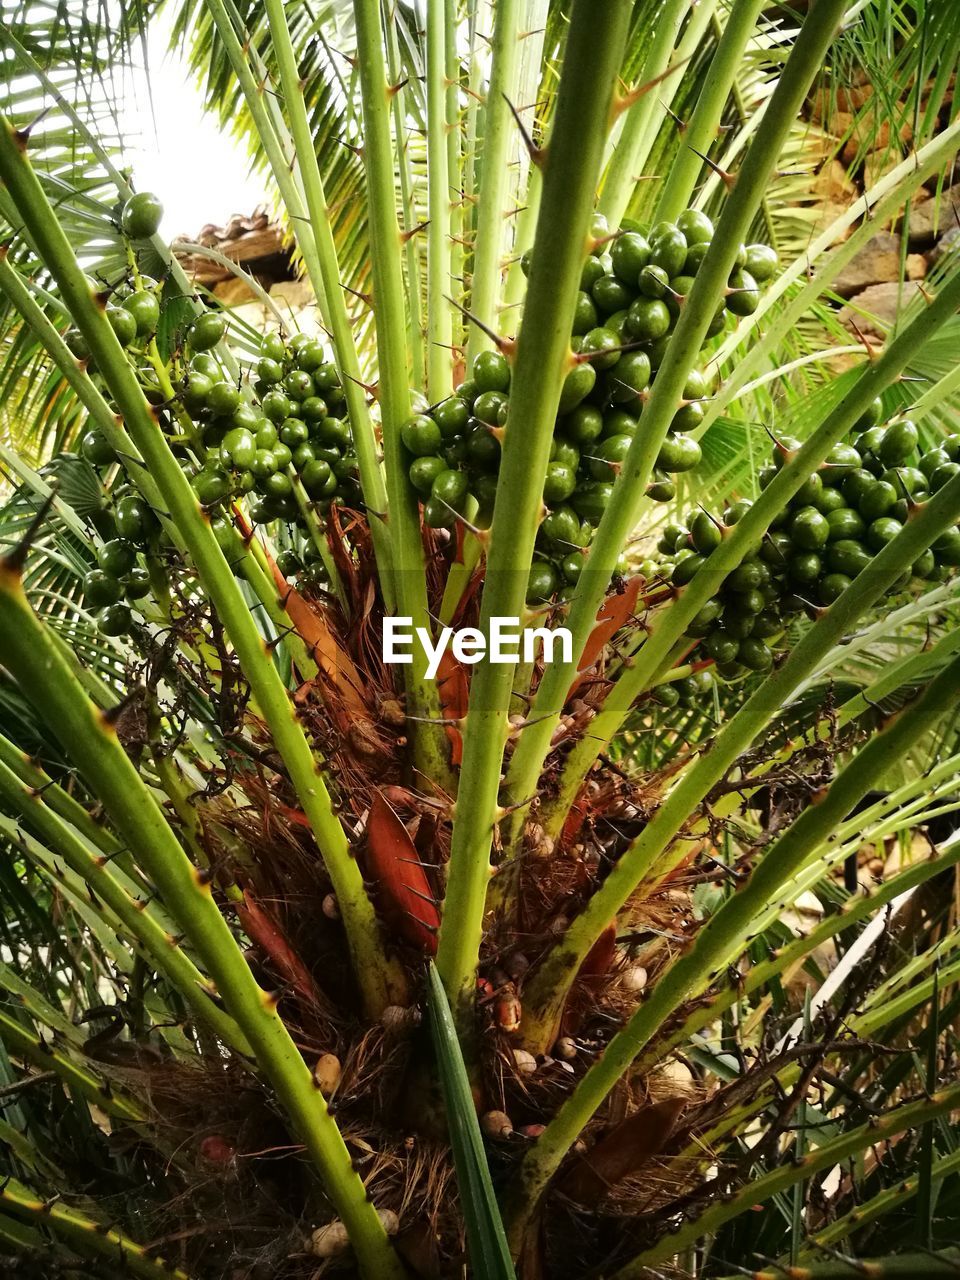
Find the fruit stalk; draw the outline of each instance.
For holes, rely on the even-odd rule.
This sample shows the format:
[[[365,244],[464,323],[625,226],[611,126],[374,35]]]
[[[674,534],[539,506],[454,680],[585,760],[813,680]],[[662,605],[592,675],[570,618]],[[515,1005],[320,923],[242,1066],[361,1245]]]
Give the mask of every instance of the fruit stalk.
[[[764,0],[734,0],[724,22],[723,31],[705,76],[703,86],[695,107],[683,131],[682,144],[672,162],[657,204],[653,222],[674,222],[689,201],[702,165],[700,155],[708,155],[717,133],[731,88],[741,67],[748,42],[755,36],[757,19],[764,6]]]
[[[587,231],[616,76],[620,66],[629,13],[625,0],[610,0],[599,14],[588,0],[575,0],[558,94],[556,119],[547,148],[544,193],[522,327],[518,341],[499,480],[490,537],[480,628],[488,635],[491,617],[524,617],[528,574],[538,527],[543,515],[542,489],[563,379],[573,365],[569,336],[581,269],[589,246]],[[490,849],[498,816],[498,790],[514,675],[512,664],[484,662],[474,669],[464,735],[464,753],[436,966],[462,1032],[471,1025],[473,984],[481,937],[483,908],[490,871]]]
[[[507,210],[506,202],[510,184],[509,147],[516,130],[509,104],[514,102],[520,53],[518,34],[520,0],[501,0],[496,6],[491,55],[491,67],[483,118],[482,156],[483,198],[478,207],[470,306],[471,315],[495,332],[499,332],[501,320],[498,311]],[[489,341],[479,325],[470,325],[467,342],[467,368]]]
[[[954,659],[903,712],[872,738],[839,775],[819,802],[808,807],[790,829],[763,854],[745,885],[723,903],[697,935],[690,948],[661,975],[645,1001],[607,1046],[603,1055],[585,1075],[522,1164],[519,1176],[520,1198],[513,1222],[513,1244],[518,1244],[517,1233],[565,1155],[608,1094],[632,1064],[636,1056],[680,1006],[706,989],[725,964],[739,956],[753,920],[805,863],[896,758],[939,722],[960,691],[960,659]],[[960,478],[952,496],[954,512],[960,503]],[[917,529],[904,531],[903,539],[917,544]],[[937,526],[936,518],[930,518],[922,534]],[[702,1218],[695,1234],[702,1235]],[[880,568],[877,577],[888,576]],[[947,499],[940,508],[950,508]]]

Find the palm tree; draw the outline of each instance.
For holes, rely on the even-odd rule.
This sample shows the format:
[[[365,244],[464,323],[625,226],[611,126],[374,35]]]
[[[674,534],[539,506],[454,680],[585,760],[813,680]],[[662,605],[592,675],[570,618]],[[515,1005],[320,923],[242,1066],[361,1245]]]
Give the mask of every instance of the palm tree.
[[[149,12],[124,12],[116,29],[82,5],[18,13],[5,28],[0,184],[3,384],[13,445],[0,451],[15,488],[3,512],[0,575],[0,831],[3,883],[0,1232],[7,1250],[42,1275],[310,1276],[331,1264],[367,1276],[726,1275],[759,1256],[804,1275],[843,1275],[870,1258],[871,1274],[951,1274],[960,1165],[950,1127],[960,1090],[951,1074],[960,934],[954,912],[957,745],[960,436],[954,434],[959,275],[948,243],[881,343],[839,324],[831,286],[864,244],[943,183],[958,143],[951,89],[960,42],[948,5],[815,2],[801,16],[751,0],[354,4],[209,3],[176,11],[211,100],[268,168],[330,345],[278,326],[264,337],[194,288],[160,235],[158,202],[131,186],[97,121],[111,69],[130,54]],[[811,238],[796,211],[797,170],[822,142],[808,111],[870,81],[849,114],[855,177],[870,152],[870,186]],[[542,633],[524,658],[470,661],[500,618]],[[410,632],[407,663],[385,662],[383,634],[399,618]],[[473,636],[474,651],[435,647],[453,629]]]

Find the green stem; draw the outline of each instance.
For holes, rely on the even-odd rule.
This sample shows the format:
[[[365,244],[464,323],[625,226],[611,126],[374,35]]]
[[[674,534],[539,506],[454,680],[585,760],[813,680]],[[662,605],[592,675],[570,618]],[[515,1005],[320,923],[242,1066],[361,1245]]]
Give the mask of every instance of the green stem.
[[[612,231],[618,228],[632,196],[649,152],[649,143],[655,135],[657,117],[662,111],[659,101],[660,85],[643,95],[627,110],[602,186],[598,209],[607,219]],[[653,28],[653,35],[638,79],[641,86],[665,73],[675,49],[678,33],[685,17],[693,9],[690,0],[663,0]],[[708,21],[712,6],[708,2],[700,5],[700,13],[706,12]]]
[[[495,508],[491,527],[480,628],[488,635],[491,617],[523,618],[529,569],[543,508],[542,488],[563,379],[572,365],[569,336],[581,269],[588,247],[588,227],[616,75],[620,65],[630,8],[626,0],[609,0],[600,12],[587,0],[575,0],[558,96],[556,120],[547,149],[543,204],[534,250],[522,330],[518,341]],[[469,1024],[494,826],[498,818],[498,790],[513,683],[513,665],[484,661],[474,669],[464,735],[464,753],[452,840],[447,889],[436,965],[461,1028]]]
[[[500,0],[496,7],[492,44],[492,63],[483,116],[482,157],[482,181],[483,197],[478,207],[470,306],[471,315],[495,332],[499,332],[500,320],[498,305],[501,282],[503,250],[506,229],[507,195],[510,188],[509,146],[516,129],[508,104],[513,102],[520,53],[518,35],[520,0]],[[480,325],[471,325],[467,343],[467,367],[488,341]]]
[[[41,1200],[24,1185],[10,1178],[5,1178],[0,1193],[0,1204],[5,1212],[18,1219],[33,1223],[65,1240],[82,1255],[105,1256],[125,1274],[142,1277],[146,1280],[191,1280],[187,1273],[167,1263],[119,1231],[91,1218],[62,1202]]]
[[[452,285],[450,268],[451,192],[447,130],[451,124],[447,117],[446,18],[446,0],[427,0],[426,11],[427,183],[428,216],[427,247],[427,395],[433,401],[442,400],[452,392],[451,365],[453,335],[450,297]]]
[[[413,385],[422,390],[426,385],[426,372],[421,287],[420,258],[417,235],[412,234],[417,222],[417,209],[414,194],[408,143],[409,127],[404,112],[403,92],[397,90],[392,94],[391,105],[393,120],[393,143],[398,165],[400,200],[405,229],[404,252],[406,275],[406,292],[411,366]],[[395,18],[396,3],[384,3],[383,20],[388,73],[391,83],[396,86],[400,84],[402,76]]]
[[[637,433],[624,462],[611,501],[601,521],[575,591],[567,621],[572,637],[572,663],[554,662],[545,672],[530,713],[531,725],[521,735],[508,775],[507,798],[516,803],[532,794],[578,664],[620,552],[641,517],[646,486],[719,298],[723,295],[739,244],[744,238],[807,88],[819,69],[843,9],[843,0],[820,0],[807,17],[774,94],[772,104],[741,169],[687,303],[683,308],[643,414],[645,429]],[[508,844],[513,848],[519,835],[519,823],[515,823]]]
[[[366,1275],[400,1277],[401,1270],[362,1183],[351,1167],[349,1152],[308,1069],[277,1012],[275,999],[260,990],[213,898],[207,877],[191,864],[119,740],[113,723],[90,703],[26,601],[16,572],[5,561],[0,570],[0,634],[4,635],[1,657],[26,695],[55,730],[56,736],[106,807],[116,827],[152,879],[169,911],[204,963],[227,1010],[234,1019],[287,1110],[310,1155],[323,1174],[329,1196],[347,1227]]]
[[[139,1101],[129,1097],[98,1077],[86,1064],[76,1064],[57,1044],[38,1041],[37,1033],[0,1009],[0,1040],[16,1056],[32,1063],[41,1071],[53,1071],[69,1087],[93,1103],[107,1114],[127,1122],[142,1122],[148,1118],[147,1111]]]
[[[868,571],[860,575],[799,641],[782,666],[770,675],[691,765],[659,807],[653,819],[619,859],[606,880],[524,988],[525,1032],[538,1040],[549,1036],[559,1009],[583,959],[601,932],[640,885],[647,891],[662,880],[683,857],[686,845],[675,837],[695,814],[707,794],[787,701],[824,653],[852,628],[858,618],[884,595],[905,567],[909,567],[940,533],[960,516],[960,481],[959,477],[930,500],[876,557]]]
[[[299,73],[282,0],[264,0],[284,99],[296,154],[297,166],[311,221],[319,278],[313,280],[324,322],[330,332],[337,362],[343,375],[344,390],[365,504],[374,517],[369,522],[384,600],[389,609],[395,599],[391,542],[383,518],[387,513],[387,497],[350,319],[347,312],[330,215],[305,105]]]
[[[745,522],[727,530],[719,548],[707,559],[703,581],[698,576],[671,605],[656,612],[644,642],[610,692],[599,715],[591,723],[590,734],[581,739],[565,761],[556,798],[550,804],[542,819],[548,834],[556,834],[595,760],[614,738],[639,696],[653,685],[672,659],[672,651],[698,610],[715,594],[718,586],[758,542],[775,517],[879,393],[893,383],[921,347],[960,304],[960,276],[944,288],[933,305],[926,307],[873,364],[866,367],[861,378],[760,496],[745,517]]]
[[[29,217],[34,237],[86,342],[159,491],[165,512],[179,533],[230,640],[315,836],[335,892],[357,975],[369,1009],[374,1012],[395,1001],[390,989],[403,982],[397,966],[386,959],[373,909],[304,731],[273,663],[265,658],[263,640],[213,534],[208,518],[160,430],[154,410],[148,405],[99,302],[92,295],[71,248],[29,164],[22,140],[4,119],[0,123],[0,174],[23,216]]]
[[[44,795],[38,795],[25,786],[10,769],[0,763],[0,801],[6,812],[19,814],[26,825],[82,878],[96,897],[106,905],[174,987],[224,1042],[240,1053],[250,1054],[250,1046],[232,1018],[226,1016],[211,999],[202,975],[179,947],[177,940],[164,930],[143,907],[112,875],[102,860],[93,856],[78,835],[46,805]]]
[[[834,830],[886,769],[941,719],[960,691],[960,659],[954,659],[894,721],[869,741],[816,804],[808,807],[786,833],[768,848],[743,887],[725,901],[701,929],[691,947],[662,974],[651,993],[622,1030],[610,1041],[602,1057],[591,1067],[526,1158],[520,1170],[520,1202],[515,1221],[522,1224],[558,1166],[589,1120],[640,1052],[680,1005],[702,993],[729,962],[739,956],[752,921],[778,894],[819,845],[830,839]],[[956,482],[955,500],[960,500],[960,481]]]
[[[707,155],[715,138],[731,88],[741,68],[746,47],[756,32],[757,19],[764,6],[764,0],[734,0],[727,17],[723,32],[706,73],[702,89],[693,112],[681,135],[678,153],[673,157],[667,179],[659,198],[653,222],[674,221],[688,203],[702,165],[700,155]]]
[[[411,403],[406,348],[407,325],[400,252],[400,231],[397,219],[389,112],[392,91],[385,78],[380,14],[377,0],[353,0],[358,44],[357,60],[363,109],[365,173],[367,177],[374,311],[379,367],[379,391],[389,507],[388,532],[393,543],[398,614],[411,618],[413,628],[431,632],[418,505],[408,477],[408,461],[399,431],[411,414]],[[410,722],[417,767],[428,777],[454,793],[443,726],[434,723],[441,715],[437,687],[426,675],[428,662],[422,644],[415,638],[411,665],[404,668],[407,682],[408,711],[422,720]]]

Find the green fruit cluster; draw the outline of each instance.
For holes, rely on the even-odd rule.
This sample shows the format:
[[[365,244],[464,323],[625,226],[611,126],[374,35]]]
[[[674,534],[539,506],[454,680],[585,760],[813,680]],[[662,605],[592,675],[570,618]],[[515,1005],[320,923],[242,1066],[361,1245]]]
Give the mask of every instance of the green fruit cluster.
[[[900,533],[913,505],[924,501],[960,472],[960,434],[947,436],[935,447],[920,451],[918,427],[905,417],[881,426],[881,405],[878,399],[855,426],[852,443],[839,443],[776,518],[762,541],[727,578],[689,626],[688,635],[698,642],[690,661],[712,659],[717,673],[726,679],[771,668],[791,616],[813,607],[830,606],[865,569],[882,548]],[[643,565],[643,571],[681,588],[692,582],[729,527],[735,524],[752,504],[746,500],[733,503],[718,521],[702,509],[688,515],[686,523],[665,526],[658,545],[661,558]],[[960,563],[960,526],[943,533],[890,590],[890,596],[904,591],[914,581],[942,582]],[[760,473],[761,488],[767,486],[799,443],[783,439],[776,448],[773,463]],[[668,701],[677,697],[662,690]],[[701,672],[701,684],[710,680]]]
[[[642,410],[680,313],[715,232],[710,219],[696,210],[686,210],[676,221],[647,228],[631,222],[611,237],[602,218],[594,223],[595,249],[583,266],[570,347],[579,358],[563,384],[543,496],[548,511],[538,535],[538,554],[531,571],[527,598],[532,604],[569,593],[581,572],[583,552],[611,498],[616,477],[642,420]],[[492,514],[500,462],[502,429],[507,420],[511,374],[509,361],[497,351],[484,351],[474,360],[469,377],[450,398],[424,409],[403,426],[401,436],[410,458],[409,479],[423,502],[424,523],[433,528],[451,528],[462,515],[484,526]],[[666,502],[675,497],[674,475],[696,468],[702,452],[689,432],[702,422],[710,389],[706,376],[695,369],[689,376],[647,494],[653,500]],[[764,244],[742,245],[725,300],[708,328],[706,343],[724,331],[728,316],[750,315],[760,303],[760,285],[777,271],[777,255]]]
[[[140,274],[113,290],[106,314],[203,507],[213,514],[215,531],[226,546],[233,533],[225,508],[232,500],[246,498],[252,523],[284,522],[287,547],[279,553],[278,564],[286,576],[297,576],[301,585],[326,580],[326,571],[309,536],[303,506],[325,511],[333,501],[360,508],[361,494],[344,392],[337,372],[320,340],[300,333],[285,341],[276,333],[264,337],[258,358],[239,379],[228,375],[215,351],[227,333],[224,317],[217,310],[204,310],[185,328],[178,348],[161,377],[154,339],[161,316],[159,283]],[[161,538],[159,524],[133,490],[121,488],[110,493],[114,526],[105,531],[108,540],[84,584],[85,597],[105,634],[118,635],[130,625],[130,601],[143,597],[149,589],[149,574],[137,556],[155,554]],[[122,209],[121,226],[131,240],[154,234],[163,213],[156,198],[141,192]],[[81,440],[81,454],[96,469],[106,473],[118,460],[101,431],[91,428]],[[65,338],[77,359],[90,359],[80,332],[72,330]]]

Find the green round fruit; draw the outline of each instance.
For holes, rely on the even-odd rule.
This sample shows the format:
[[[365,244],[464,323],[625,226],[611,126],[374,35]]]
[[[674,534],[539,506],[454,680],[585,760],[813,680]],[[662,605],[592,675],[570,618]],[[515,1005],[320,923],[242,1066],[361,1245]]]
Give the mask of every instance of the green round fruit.
[[[882,517],[871,522],[866,531],[866,540],[869,546],[875,550],[879,551],[902,532],[902,524],[891,517]]]
[[[322,344],[317,338],[309,338],[299,348],[296,353],[296,364],[299,369],[312,374],[326,363],[326,353]]]
[[[932,546],[939,563],[952,567],[960,566],[960,528],[951,528],[934,540]]]
[[[546,601],[555,593],[559,584],[556,570],[550,562],[535,560],[531,567],[527,583],[526,600],[528,604],[534,604]]]
[[[673,433],[683,432],[696,429],[703,421],[706,412],[701,402],[694,401],[680,407],[672,418],[669,429]]]
[[[407,451],[416,457],[435,455],[439,452],[442,441],[440,429],[432,418],[425,415],[418,415],[405,423],[401,428],[401,440]]]
[[[223,373],[216,357],[208,353],[198,353],[191,358],[188,367],[190,372],[198,373],[208,377],[213,384],[223,379]]]
[[[307,442],[310,437],[310,430],[306,423],[300,417],[288,417],[281,425],[278,432],[280,440],[292,450]]]
[[[136,549],[129,543],[119,538],[106,541],[97,551],[97,562],[100,569],[113,578],[120,579],[132,569],[136,563]]]
[[[481,351],[472,363],[472,377],[481,392],[491,391],[506,392],[510,385],[511,373],[509,362],[499,351]]]
[[[312,428],[327,419],[329,415],[329,410],[325,400],[321,397],[315,395],[308,397],[299,403],[299,417]]]
[[[236,386],[224,380],[221,380],[213,383],[207,395],[207,407],[215,416],[226,417],[231,417],[241,404],[241,393]]]
[[[457,520],[457,513],[446,504],[430,496],[425,503],[423,509],[424,522],[427,526],[435,529],[450,528],[454,526]]]
[[[133,317],[135,322],[137,335],[143,337],[150,335],[155,331],[160,317],[160,304],[156,295],[145,290],[132,293],[124,299],[122,305]]]
[[[590,476],[597,481],[613,481],[619,473],[620,466],[626,457],[633,439],[628,435],[616,435],[607,438],[592,447],[587,465]]]
[[[323,460],[315,458],[304,467],[300,477],[302,485],[308,496],[314,499],[318,499],[331,496],[337,487],[337,479],[328,463]],[[277,477],[271,477],[268,481],[268,485],[275,481]],[[269,487],[267,492],[274,492]],[[287,479],[286,475],[281,478]]]
[[[792,554],[789,561],[789,574],[792,581],[798,584],[805,586],[815,582],[820,575],[822,567],[820,557],[814,552]]]
[[[737,660],[739,648],[742,642],[738,638],[720,629],[714,631],[705,639],[703,647],[709,655],[718,663],[729,663]]]
[[[232,489],[231,481],[225,472],[217,468],[203,468],[194,479],[194,488],[198,499],[203,506],[212,506],[229,497]]]
[[[890,513],[898,499],[898,494],[893,485],[886,481],[876,480],[872,485],[864,489],[857,504],[860,515],[869,523]]]
[[[932,577],[936,569],[936,558],[932,549],[927,548],[914,563],[912,567],[912,575],[918,578],[925,579]]]
[[[797,512],[790,521],[789,528],[790,535],[795,546],[803,551],[817,551],[826,546],[830,535],[830,526],[826,517],[813,507],[806,507]]]
[[[289,398],[297,403],[301,402],[314,395],[316,390],[313,380],[310,374],[303,370],[293,368],[283,377],[283,388]]]
[[[665,224],[658,224],[651,234],[650,253],[650,264],[661,268],[666,271],[669,277],[675,277],[682,272],[687,253],[687,241],[681,229]]]
[[[569,505],[561,505],[552,510],[544,519],[540,526],[540,531],[549,542],[561,546],[570,545],[577,546],[580,529],[580,522],[576,514]]]
[[[667,438],[661,447],[656,464],[658,469],[671,473],[683,473],[696,467],[701,462],[702,452],[700,445],[690,436],[678,433]]]
[[[411,484],[418,493],[425,496],[429,496],[434,481],[439,475],[447,470],[445,461],[437,456],[422,456],[416,458],[411,464],[409,470],[409,476]]]
[[[502,393],[495,391],[486,391],[479,394],[474,403],[473,408],[474,416],[488,425],[495,426],[499,424],[501,411],[508,402],[506,397]]]
[[[124,306],[107,306],[106,315],[117,339],[121,346],[125,348],[131,344],[137,335],[137,324],[133,315]]]
[[[150,506],[138,494],[126,494],[117,501],[114,513],[116,527],[119,537],[137,546],[143,546],[158,523]]]
[[[581,270],[580,285],[580,290],[589,291],[597,280],[604,275],[604,266],[598,257],[591,254],[586,260]]]
[[[604,428],[604,418],[600,409],[593,405],[581,404],[562,419],[558,425],[568,439],[579,445],[589,444],[598,439]]]
[[[646,266],[650,258],[651,248],[645,237],[637,232],[628,231],[620,234],[613,244],[611,251],[611,259],[614,272],[619,279],[631,287],[635,287],[641,270]]]
[[[626,325],[627,331],[634,340],[648,342],[664,337],[669,331],[671,324],[671,317],[668,307],[663,301],[653,298],[637,298],[629,307]]]
[[[111,465],[116,460],[116,453],[99,430],[91,430],[86,432],[81,441],[80,448],[81,455],[93,466],[100,467]]]
[[[851,578],[855,577],[869,565],[872,558],[869,552],[860,542],[853,540],[839,540],[828,547],[826,556],[828,568],[831,572],[843,574]]]
[[[714,235],[714,227],[709,217],[700,211],[688,207],[677,217],[677,227],[683,234],[688,245],[711,242]]]
[[[821,466],[819,472],[823,483],[829,486],[842,486],[850,475],[861,467],[861,454],[852,446],[840,443],[834,446],[829,452],[825,461]]]
[[[85,602],[91,609],[96,609],[116,603],[121,599],[123,592],[121,584],[117,577],[99,568],[90,570],[84,577],[82,581],[82,588]]]
[[[751,562],[742,563],[729,574],[725,581],[724,586],[731,591],[739,593],[755,590],[765,585],[769,578],[769,572],[765,564],[760,560]]]
[[[786,567],[793,548],[789,535],[782,531],[770,531],[765,536],[761,545],[759,553],[761,559],[775,570],[779,571]]]
[[[460,471],[447,469],[439,473],[435,478],[431,487],[431,498],[438,502],[444,503],[457,512],[461,512],[468,494],[469,486],[467,475]]]
[[[613,484],[602,481],[579,482],[570,499],[570,504],[579,516],[595,525],[599,522],[610,502],[613,491]]]
[[[591,290],[591,296],[595,305],[599,312],[608,315],[629,307],[633,297],[633,291],[613,275],[605,275],[596,281]]]
[[[828,539],[833,542],[843,539],[858,539],[864,534],[866,526],[864,520],[856,510],[848,507],[843,507],[829,513],[826,517],[830,530]]]
[[[822,579],[819,585],[818,591],[820,603],[828,606],[840,597],[852,584],[852,578],[842,573],[827,573]]]
[[[225,436],[220,447],[220,458],[222,465],[228,468],[245,469],[254,467],[258,450],[256,439],[252,433],[243,428],[232,428]]]
[[[690,583],[705,562],[706,557],[695,552],[690,551],[682,555],[675,564],[671,575],[671,581],[674,586],[684,586]]]
[[[699,511],[692,520],[690,533],[695,549],[700,553],[706,555],[714,550],[720,545],[723,535],[722,530],[714,520],[704,511]]]
[[[124,634],[129,630],[131,623],[131,609],[124,603],[112,603],[103,608],[97,616],[97,623],[99,631],[106,636],[115,637]]]
[[[645,492],[647,497],[656,502],[670,502],[676,497],[676,486],[673,480],[666,474],[655,469]]]
[[[543,491],[543,501],[548,504],[563,502],[571,495],[577,483],[576,471],[560,462],[549,462],[547,468]]]
[[[642,295],[646,298],[652,300],[661,300],[666,296],[669,286],[669,274],[661,266],[649,265],[642,270],[638,279],[638,286]]]
[[[192,350],[198,352],[208,351],[214,347],[223,339],[226,328],[224,317],[219,312],[207,311],[197,317],[189,327],[187,333],[187,342]]]
[[[563,558],[560,564],[561,573],[565,581],[571,585],[576,583],[581,575],[584,563],[584,557],[581,551],[571,553]]]
[[[878,457],[888,469],[906,462],[916,449],[919,441],[919,433],[915,424],[909,420],[903,420],[888,427],[885,432],[878,450]]]
[[[936,468],[930,477],[929,487],[931,493],[936,493],[960,473],[960,462],[947,461]]]
[[[470,417],[470,407],[467,402],[458,396],[454,395],[442,401],[433,408],[431,415],[437,425],[444,440],[449,440],[454,438],[465,431]]]
[[[207,399],[212,388],[213,384],[209,378],[199,373],[189,372],[183,382],[182,389],[182,401],[187,410],[192,414],[197,414],[207,406]]]
[[[583,335],[598,324],[598,311],[591,295],[581,290],[578,294],[571,331],[573,335]],[[595,259],[588,259],[588,261],[595,261]]]
[[[580,354],[588,358],[596,369],[609,369],[620,360],[620,344],[617,335],[607,327],[599,326],[591,330],[583,337]]]
[[[751,636],[740,641],[737,654],[737,660],[751,671],[760,672],[769,670],[773,664],[773,654],[771,650],[762,639]]]
[[[124,594],[127,600],[135,601],[145,597],[151,592],[151,583],[149,571],[145,567],[135,566],[122,580]]]
[[[124,235],[133,240],[149,239],[157,233],[163,216],[163,207],[157,196],[149,192],[138,192],[129,198],[124,205],[121,214],[121,225]]]
[[[639,423],[639,419],[626,409],[620,408],[611,408],[603,415],[602,424],[602,438],[608,438],[614,435],[626,435],[632,438],[636,433]]]
[[[744,265],[746,271],[758,282],[762,283],[772,278],[777,272],[779,265],[779,260],[776,251],[768,245],[760,243],[746,245],[746,253]]]
[[[595,386],[597,376],[596,371],[589,362],[579,363],[566,375],[561,392],[558,408],[558,413],[563,416],[573,411],[588,396]]]

